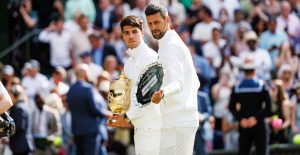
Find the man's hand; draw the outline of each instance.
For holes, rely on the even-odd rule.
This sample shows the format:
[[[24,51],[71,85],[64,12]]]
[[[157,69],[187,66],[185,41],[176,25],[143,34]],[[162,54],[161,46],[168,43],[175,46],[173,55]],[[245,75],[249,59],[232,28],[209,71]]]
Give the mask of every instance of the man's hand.
[[[156,91],[152,96],[151,101],[156,104],[159,104],[164,95],[163,94],[164,91],[162,90],[158,90],[160,91]]]
[[[241,127],[246,128],[250,127],[249,126],[248,123],[248,119],[244,118],[242,119],[241,119],[240,123]]]
[[[244,128],[250,128],[254,127],[257,123],[257,121],[255,117],[252,117],[248,118],[244,118],[240,121],[240,125]]]
[[[248,118],[249,129],[250,128],[256,125],[257,123],[257,121],[255,117],[252,117]]]
[[[127,122],[124,117],[123,115],[118,115],[114,114],[113,116],[109,117],[108,122],[107,120],[107,125],[111,127],[119,127],[128,128],[132,127],[132,124]]]

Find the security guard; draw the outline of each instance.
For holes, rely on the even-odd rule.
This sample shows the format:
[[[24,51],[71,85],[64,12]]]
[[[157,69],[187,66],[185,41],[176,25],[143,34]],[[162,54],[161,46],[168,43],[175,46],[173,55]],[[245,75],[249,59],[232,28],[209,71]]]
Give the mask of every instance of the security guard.
[[[239,155],[249,155],[252,144],[254,142],[256,149],[256,154],[263,155],[268,155],[267,143],[268,145],[268,137],[267,126],[264,120],[266,117],[270,116],[271,98],[269,93],[263,80],[260,80],[256,77],[254,59],[251,57],[245,59],[243,67],[244,73],[244,79],[238,84],[234,87],[231,96],[229,106],[230,110],[234,116],[239,122],[239,135],[240,133],[239,142]]]

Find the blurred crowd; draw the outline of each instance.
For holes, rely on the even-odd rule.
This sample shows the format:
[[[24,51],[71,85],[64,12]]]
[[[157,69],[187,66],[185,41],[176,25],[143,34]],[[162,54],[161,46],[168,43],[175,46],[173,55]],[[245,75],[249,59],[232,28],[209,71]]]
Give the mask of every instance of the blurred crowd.
[[[1,81],[10,92],[16,86],[20,87],[18,97],[24,98],[32,114],[32,135],[36,146],[35,153],[50,154],[74,154],[74,144],[72,138],[70,111],[66,102],[66,95],[71,85],[76,81],[75,70],[80,62],[89,65],[89,82],[93,84],[101,96],[106,100],[109,89],[109,82],[117,78],[123,68],[124,63],[128,57],[127,48],[122,39],[122,34],[119,23],[126,15],[137,15],[144,19],[146,33],[144,38],[146,43],[155,50],[157,50],[157,44],[148,29],[144,12],[145,7],[151,2],[159,2],[167,6],[172,20],[172,28],[176,30],[182,39],[189,47],[201,86],[198,93],[207,95],[210,103],[205,113],[207,117],[201,121],[203,128],[202,134],[206,145],[204,149],[208,152],[218,149],[232,150],[238,148],[238,124],[228,109],[228,105],[232,89],[243,77],[241,67],[246,57],[252,57],[256,66],[257,77],[262,79],[268,84],[272,102],[271,109],[273,117],[268,119],[270,129],[269,144],[292,144],[294,135],[300,134],[300,70],[299,66],[300,50],[300,0],[132,0],[19,0],[11,0],[8,8],[11,17],[8,23],[11,28],[9,34],[9,42],[13,43],[32,30],[37,29],[43,30],[30,40],[30,55],[25,55],[26,48],[21,46],[12,53],[10,64],[2,64]],[[133,129],[113,128],[107,128],[104,122],[101,126],[108,137],[104,140],[108,154],[132,154],[133,146]],[[280,126],[272,126],[272,121],[276,118],[283,120]],[[9,140],[2,139],[3,146],[9,145]],[[40,116],[42,110],[47,111],[47,115]],[[45,51],[49,51],[50,57],[45,56]]]

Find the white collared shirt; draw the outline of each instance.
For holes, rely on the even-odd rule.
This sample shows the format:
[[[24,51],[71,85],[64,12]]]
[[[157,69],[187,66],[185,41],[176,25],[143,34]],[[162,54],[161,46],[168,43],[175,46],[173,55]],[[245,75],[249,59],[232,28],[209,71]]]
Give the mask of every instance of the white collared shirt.
[[[159,41],[158,39],[159,47],[158,53],[159,55],[159,62],[163,65],[164,71],[164,76],[162,88],[164,91],[164,103],[161,103],[161,112],[163,120],[163,127],[167,128],[172,127],[198,127],[199,121],[198,111],[197,106],[197,94],[200,84],[193,63],[192,57],[188,48],[180,38],[177,33],[173,30],[168,30],[165,34]]]
[[[146,70],[149,65],[154,62],[157,62],[157,57],[158,59],[157,53],[150,48],[142,41],[136,48],[132,49],[128,49],[128,53],[130,56],[128,60],[125,63],[124,69],[126,77],[130,79],[132,83],[131,92],[131,103],[128,112],[126,113],[128,117],[136,128],[153,128],[160,129],[162,121],[160,113],[160,108],[159,110],[160,105],[151,103],[141,108],[141,104],[137,102],[136,97],[135,91],[134,90],[137,86],[137,82],[141,73],[145,70]]]
[[[71,35],[70,33],[66,31],[62,31],[60,34],[57,32],[51,32],[47,30],[43,30],[40,34],[39,36],[39,40],[50,44],[50,52],[51,50],[50,58],[50,62],[53,67],[61,66],[65,67],[69,67],[71,65],[70,46]]]

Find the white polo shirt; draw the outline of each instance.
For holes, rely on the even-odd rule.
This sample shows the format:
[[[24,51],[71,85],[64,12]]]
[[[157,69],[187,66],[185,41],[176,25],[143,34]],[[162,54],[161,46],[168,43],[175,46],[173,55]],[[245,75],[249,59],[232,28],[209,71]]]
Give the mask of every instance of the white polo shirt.
[[[159,55],[159,62],[163,65],[164,71],[164,76],[162,88],[164,91],[164,102],[160,103],[161,107],[161,112],[163,120],[163,128],[182,127],[199,127],[199,119],[197,105],[197,94],[200,84],[193,63],[192,57],[188,48],[180,38],[177,33],[173,30],[168,30],[165,34],[159,41],[158,39],[159,47],[158,53]]]
[[[160,129],[161,127],[162,121],[160,111],[160,105],[158,104],[151,103],[141,108],[141,104],[137,102],[136,98],[136,94],[134,92],[135,87],[137,86],[137,82],[140,75],[146,68],[147,70],[147,66],[154,62],[156,62],[158,57],[156,52],[154,51],[150,48],[142,41],[139,46],[133,49],[128,49],[128,54],[130,55],[129,59],[125,62],[124,70],[127,78],[131,79],[132,83],[131,96],[131,104],[127,113],[126,114],[131,121],[135,128]]]

